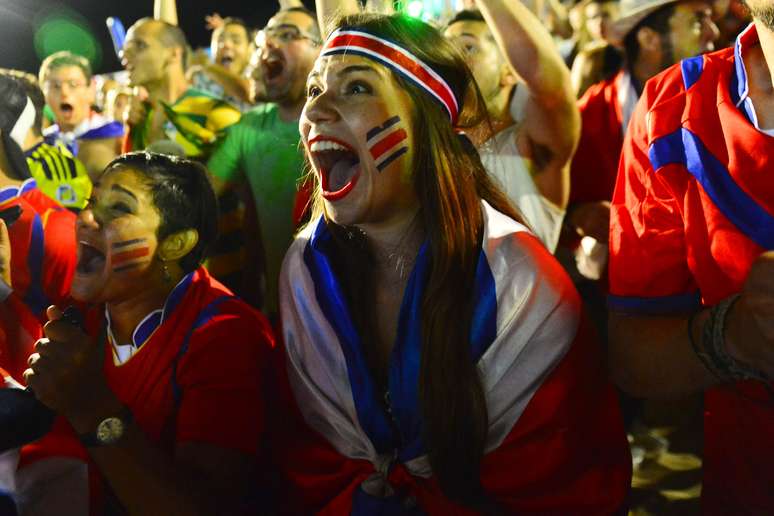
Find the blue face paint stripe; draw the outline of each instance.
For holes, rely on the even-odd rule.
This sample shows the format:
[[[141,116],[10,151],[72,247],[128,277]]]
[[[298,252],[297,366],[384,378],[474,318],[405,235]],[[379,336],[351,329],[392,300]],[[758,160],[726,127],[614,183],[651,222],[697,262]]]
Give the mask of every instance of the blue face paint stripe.
[[[681,128],[674,132],[659,138],[652,143],[649,150],[649,158],[655,171],[669,164],[682,164],[699,183],[721,213],[744,234],[765,249],[774,249],[774,218],[761,206],[756,203],[734,180],[725,166],[710,153],[698,136],[685,128]]]
[[[395,125],[399,123],[401,119],[399,116],[394,116],[386,121],[382,126],[376,127],[368,131],[366,135],[366,139],[370,140],[375,137],[379,134]]]
[[[408,147],[403,147],[388,157],[377,166],[377,171],[381,172],[394,161],[408,152]]]
[[[143,238],[137,238],[139,239],[135,239],[119,242],[112,244],[112,249],[120,249],[133,245],[145,242],[147,240]]]

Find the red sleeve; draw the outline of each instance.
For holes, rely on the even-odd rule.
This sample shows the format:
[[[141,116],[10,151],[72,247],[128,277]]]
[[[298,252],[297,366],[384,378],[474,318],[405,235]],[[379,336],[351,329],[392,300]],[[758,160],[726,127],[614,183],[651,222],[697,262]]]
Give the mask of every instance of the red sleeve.
[[[72,212],[62,209],[48,211],[42,215],[44,226],[45,244],[45,254],[42,271],[41,279],[44,291],[50,303],[60,306],[65,306],[70,303],[70,288],[76,265],[76,252],[75,217]]]
[[[646,121],[654,114],[650,111],[649,92],[653,94],[656,87],[651,80],[636,108],[626,136],[611,211],[609,278],[610,284],[610,307],[614,310],[637,313],[662,313],[688,309],[698,303],[697,287],[687,265],[685,237],[680,198],[675,195],[675,184],[669,184],[670,178],[679,177],[683,172],[678,165],[668,165],[654,172],[649,157],[649,136]]]
[[[239,301],[233,301],[244,306],[225,315],[218,315],[191,336],[188,349],[180,360],[176,379],[183,393],[176,421],[177,442],[201,442],[257,456],[264,433],[265,421],[266,372],[268,368],[268,353],[274,342],[270,327],[265,318]]]
[[[9,372],[16,381],[23,382],[22,374],[27,367],[27,359],[33,351],[33,347],[36,341],[43,336],[41,324],[35,316],[15,293],[11,293],[9,297],[0,304],[0,366]]]

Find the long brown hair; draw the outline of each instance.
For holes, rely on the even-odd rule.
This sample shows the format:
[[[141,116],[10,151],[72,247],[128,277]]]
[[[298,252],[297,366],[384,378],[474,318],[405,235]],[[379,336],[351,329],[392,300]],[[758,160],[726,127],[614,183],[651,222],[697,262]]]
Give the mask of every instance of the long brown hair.
[[[423,90],[395,74],[395,79],[409,94],[414,104],[412,127],[414,142],[422,142],[414,149],[413,182],[420,204],[420,215],[429,243],[430,271],[421,306],[422,339],[419,394],[423,420],[423,438],[434,474],[447,497],[468,506],[482,508],[485,498],[480,482],[480,465],[487,437],[488,421],[485,397],[475,364],[471,359],[470,331],[473,309],[471,298],[483,231],[482,198],[499,211],[515,219],[520,218],[505,196],[490,180],[475,149],[455,132],[445,110]],[[458,51],[434,28],[416,19],[401,15],[358,14],[341,19],[337,25],[362,30],[397,43],[425,62],[447,81],[460,103],[459,129],[474,127],[486,118],[486,107],[472,75]],[[376,332],[371,300],[374,289],[369,275],[373,260],[363,234],[327,221],[338,248],[332,263],[345,289],[354,323],[363,337],[365,358],[373,366],[375,362],[367,344]],[[318,183],[316,190],[313,221],[323,210]]]

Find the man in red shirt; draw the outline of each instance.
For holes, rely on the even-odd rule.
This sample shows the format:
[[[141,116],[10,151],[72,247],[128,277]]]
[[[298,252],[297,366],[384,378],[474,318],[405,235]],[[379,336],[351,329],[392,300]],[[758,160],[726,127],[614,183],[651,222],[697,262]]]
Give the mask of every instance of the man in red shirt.
[[[749,0],[754,23],[740,35],[734,47],[686,60],[647,82],[626,136],[611,211],[610,246],[610,367],[619,385],[633,395],[651,398],[679,397],[698,392],[705,392],[703,509],[706,514],[774,514],[774,388],[774,253],[774,184],[770,176],[774,149],[774,92],[771,78],[774,73],[774,1]]]
[[[11,249],[11,263],[1,265],[10,272],[0,283],[0,364],[19,380],[33,343],[40,333],[40,324],[45,320],[45,310],[51,303],[66,304],[76,261],[75,240],[75,215],[43,194],[29,177],[29,172],[19,143],[16,138],[25,136],[34,119],[35,110],[20,84],[10,77],[2,76],[0,80],[0,98],[4,99],[0,107],[0,210],[15,214],[8,222],[8,244]]]
[[[639,96],[646,81],[679,60],[713,50],[719,31],[711,19],[712,3],[707,0],[622,0],[620,17],[612,24],[612,40],[625,48],[626,64],[616,75],[590,87],[578,102],[582,121],[581,138],[571,166],[571,187],[565,222],[581,236],[590,236],[602,243],[606,242],[609,222],[609,202],[612,196],[624,134]]]

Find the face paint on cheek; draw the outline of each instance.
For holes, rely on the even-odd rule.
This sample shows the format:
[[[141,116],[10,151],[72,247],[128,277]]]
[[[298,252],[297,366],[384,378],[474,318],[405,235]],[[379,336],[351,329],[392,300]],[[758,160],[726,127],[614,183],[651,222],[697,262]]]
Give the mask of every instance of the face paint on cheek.
[[[138,239],[128,240],[112,244],[111,249],[111,263],[113,272],[118,273],[130,270],[136,268],[149,261],[150,249],[147,243],[147,239],[140,238]]]
[[[367,143],[369,150],[379,172],[383,171],[387,166],[408,152],[408,148],[404,143],[407,138],[407,134],[404,128],[400,127],[401,123],[401,119],[398,115],[389,119],[383,124],[370,130],[366,135]]]

